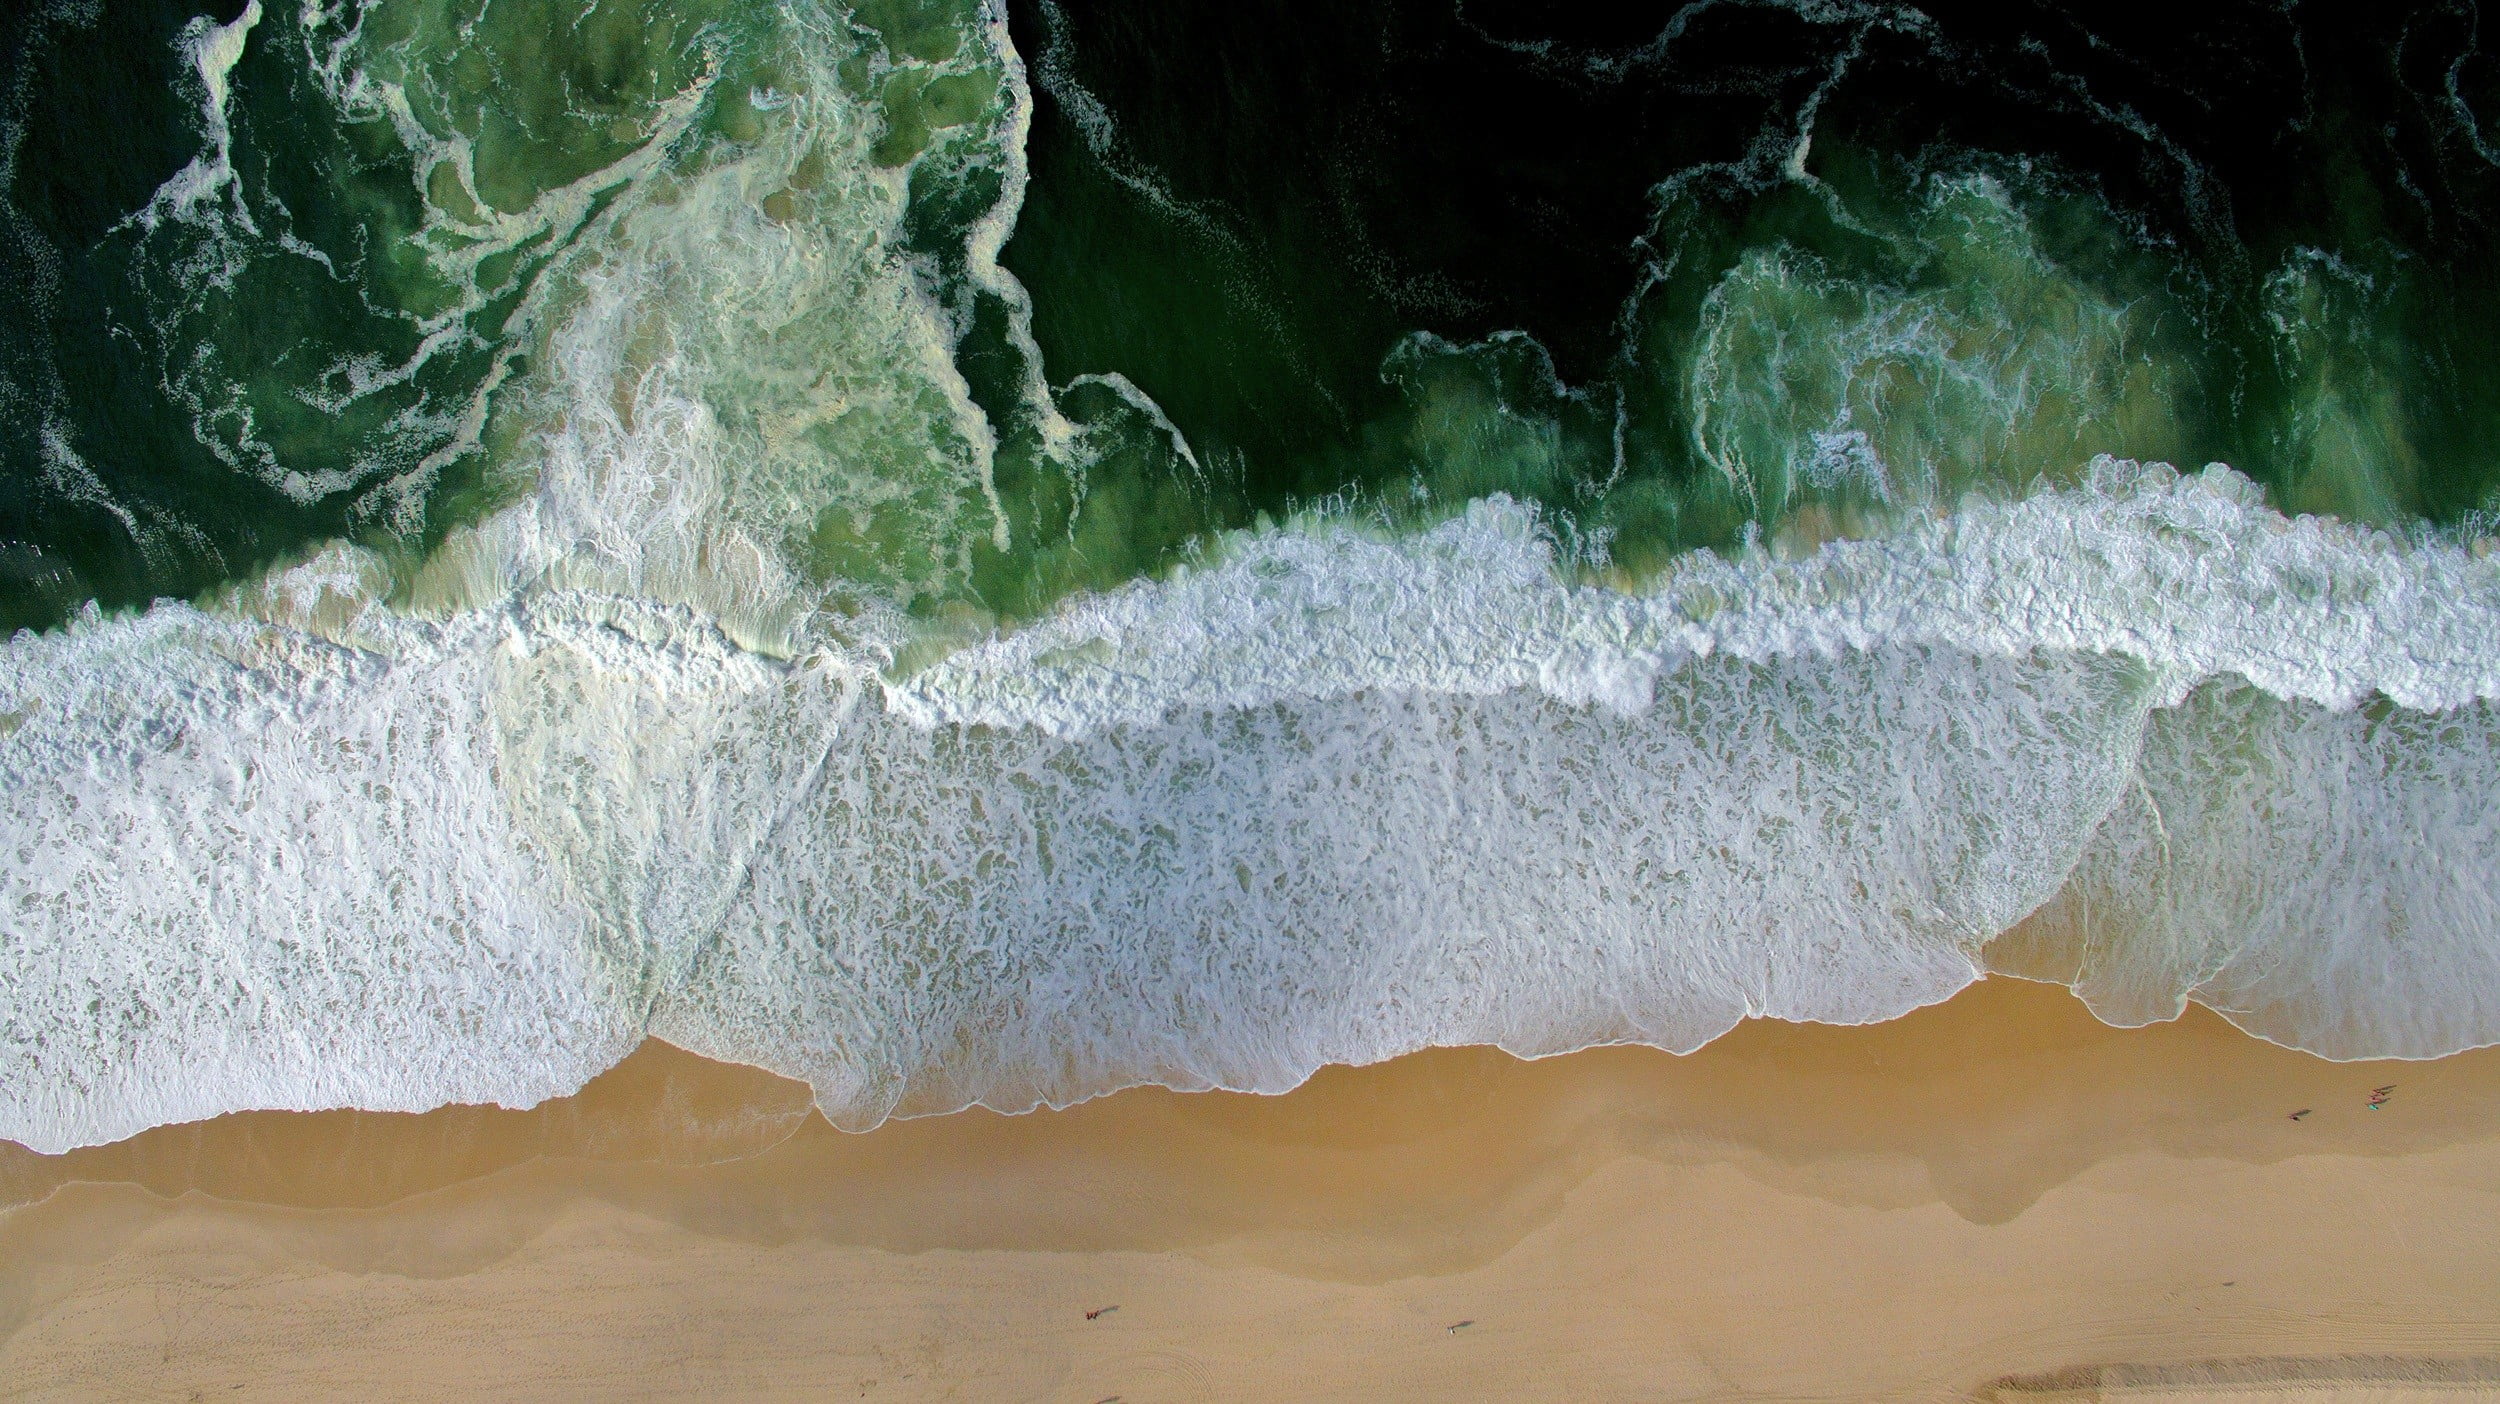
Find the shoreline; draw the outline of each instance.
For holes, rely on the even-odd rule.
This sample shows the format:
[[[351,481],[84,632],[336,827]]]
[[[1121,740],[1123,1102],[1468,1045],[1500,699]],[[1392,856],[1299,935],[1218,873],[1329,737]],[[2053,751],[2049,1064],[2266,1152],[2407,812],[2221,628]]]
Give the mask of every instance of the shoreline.
[[[2245,1036],[2207,1010],[2135,1031],[2103,1026],[2060,988],[1998,978],[1886,1025],[1748,1024],[1693,1055],[1617,1046],[1529,1062],[1485,1049],[1435,1049],[1364,1069],[1332,1068],[1281,1096],[1132,1089],[1053,1113],[962,1112],[845,1134],[812,1111],[803,1085],[651,1043],[576,1095],[527,1111],[242,1113],[51,1158],[1,1147],[0,1312],[1,1399],[150,1378],[254,1399],[322,1383],[397,1398],[450,1390],[561,1394],[808,1393],[842,1376],[873,1398],[1467,1397],[1656,1398],[1756,1391],[1914,1397],[1992,1389],[2002,1398],[2201,1397],[2195,1389],[2285,1389],[2486,1390],[2500,1343],[2500,1049],[2420,1063],[2333,1063]],[[667,1323],[709,1320],[739,1351]],[[906,1379],[896,1340],[922,1352]],[[1153,1361],[1197,1360],[1184,1380]]]

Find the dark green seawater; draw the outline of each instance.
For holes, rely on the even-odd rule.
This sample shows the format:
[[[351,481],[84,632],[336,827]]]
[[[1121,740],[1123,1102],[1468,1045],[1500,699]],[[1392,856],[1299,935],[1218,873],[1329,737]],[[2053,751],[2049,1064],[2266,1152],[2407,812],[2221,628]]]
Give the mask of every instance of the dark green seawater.
[[[1634,564],[1818,510],[1848,524],[1888,506],[2067,477],[2096,454],[2239,466],[2285,507],[2386,524],[2457,520],[2492,501],[2500,411],[2493,154],[2477,113],[2499,94],[2470,12],[2438,7],[1713,5],[1579,8],[1477,4],[1142,6],[1068,2],[1017,9],[1017,31],[1041,78],[1035,190],[1007,262],[1035,290],[1037,338],[1054,373],[1118,369],[1138,380],[1209,455],[1239,455],[1243,503],[1264,508],[1336,494],[1440,504],[1496,488],[1542,500]]]
[[[846,159],[820,146],[759,198],[775,219],[845,221],[857,202],[805,202],[847,158],[896,177],[908,212],[880,250],[947,319],[946,349],[977,418],[919,392],[867,453],[832,429],[763,449],[779,548],[820,588],[1027,618],[1063,594],[1165,569],[1212,533],[1311,509],[1417,523],[1496,491],[1539,503],[1585,562],[1641,573],[1687,548],[1868,533],[1910,510],[2073,479],[2097,455],[2237,467],[2285,509],[2388,525],[2477,523],[2500,486],[2500,143],[2483,129],[2500,84],[2471,7],[1690,4],[1577,11],[1485,4],[1010,5],[1005,32],[1032,75],[1033,111],[1021,153],[979,11],[959,5],[374,0],[257,13],[210,85],[201,44],[240,11],[148,3],[35,6],[0,31],[6,122],[0,182],[0,625],[47,626],[90,598],[115,608],[201,592],[342,536],[408,561],[528,484],[548,373],[540,343],[611,249],[615,200],[740,158],[816,69],[875,127]],[[970,266],[972,231],[994,209],[1015,217],[1003,264],[1031,298],[1029,339],[1011,286]],[[812,343],[762,335],[751,354],[796,375]],[[712,400],[726,422],[750,415],[757,376]],[[888,450],[903,440],[955,465],[936,474]],[[1020,209],[999,204],[1019,157],[1031,166]]]
[[[35,0],[0,17],[0,1136],[51,1150],[240,1108],[526,1103],[573,1090],[647,1037],[806,1078],[838,1125],[983,1103],[1011,1111],[1139,1084],[1284,1090],[1321,1068],[1441,1045],[1698,1047],[1749,1016],[1853,1023],[1899,1016],[1995,970],[2068,983],[2113,1023],[2169,1018],[2194,999],[2270,1038],[2335,1057],[2435,1057],[2500,1036],[2500,71],[2473,4],[1692,2],[1602,7],[1412,0],[1199,4],[1128,0]]]

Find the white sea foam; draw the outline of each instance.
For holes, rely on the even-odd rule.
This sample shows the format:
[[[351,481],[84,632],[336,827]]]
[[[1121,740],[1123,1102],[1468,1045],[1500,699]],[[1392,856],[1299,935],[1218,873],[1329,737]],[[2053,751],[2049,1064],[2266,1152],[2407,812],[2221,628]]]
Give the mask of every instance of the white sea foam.
[[[1534,686],[1564,701],[1641,709],[1661,669],[1684,657],[1726,651],[1753,660],[1892,644],[1933,645],[2010,657],[2045,648],[2127,656],[2152,669],[2172,702],[2201,679],[2237,673],[2278,696],[2346,708],[2374,692],[2416,709],[2442,709],[2500,696],[2500,559],[2456,545],[2416,546],[2377,532],[2270,511],[2254,484],[2219,466],[2185,477],[2164,466],[2102,461],[2082,488],[2005,503],[1978,500],[1880,539],[1834,543],[1799,563],[1697,554],[1640,594],[1564,585],[1532,511],[1497,498],[1416,539],[1396,543],[1351,531],[1281,532],[1240,540],[1225,567],[1084,601],[1007,640],[957,654],[898,690],[897,704],[918,720],[1069,729],[1147,721],[1176,706],[1237,706],[1390,687],[1481,694]]]
[[[14,643],[6,653],[8,707],[24,719],[6,741],[6,918],[0,925],[0,1081],[6,1136],[44,1150],[115,1138],[160,1122],[207,1116],[240,1106],[413,1108],[479,1098],[523,1104],[570,1089],[630,1048],[637,1032],[588,960],[580,915],[546,899],[545,859],[519,841],[495,775],[501,760],[479,714],[491,697],[492,649],[442,642],[392,658],[165,608],[147,616]]]
[[[199,15],[185,25],[178,42],[200,92],[200,125],[204,149],[162,185],[147,205],[130,217],[130,223],[152,230],[165,219],[184,220],[193,218],[201,205],[225,193],[233,185],[232,132],[228,110],[231,75],[250,35],[264,15],[260,0],[249,0],[240,16],[223,26]],[[252,216],[239,199],[232,204],[232,215],[248,229]]]
[[[1282,1091],[1327,1062],[1369,1062],[1431,1044],[1487,1043],[1534,1055],[1619,1039],[1689,1050],[1750,1014],[1845,1021],[1882,1018],[1944,997],[1974,978],[1983,941],[2048,895],[2129,773],[2143,697],[2126,667],[2092,659],[2003,660],[1901,648],[1761,667],[1733,659],[1691,660],[1658,705],[1636,716],[1571,707],[1539,694],[1371,693],[1257,708],[1183,709],[1156,723],[1057,737],[1022,729],[921,728],[865,711],[753,867],[729,919],[652,1027],[672,1042],[805,1076],[839,1125],[981,1102],[1014,1110],[1138,1081]]]
[[[2270,1035],[2340,1055],[2434,1053],[2500,1038],[2488,794],[2500,777],[2498,565],[2486,555],[2276,517],[2236,477],[2106,467],[2088,488],[1962,512],[1800,561],[1694,559],[1643,595],[1565,583],[1530,512],[1499,501],[1404,542],[1319,523],[1230,541],[1203,570],[1089,599],[897,681],[825,634],[785,661],[745,651],[696,610],[554,584],[429,621],[354,602],[367,582],[351,552],[273,581],[264,623],[172,605],[1,649],[0,1135],[50,1150],[238,1107],[527,1102],[576,1086],[647,1032],[808,1077],[844,1125],[961,1104],[1063,1101],[1139,1080],[1281,1089],[1327,1062],[1372,1060],[1431,1043],[1488,1042],[1534,1054],[1617,1038],[1691,1048],[1747,1014],[1872,1021],[1945,996],[1981,970],[1987,941],[2056,893],[2081,855],[2094,906],[2149,892],[2138,946],[2103,941],[2082,986],[2116,1018],[2159,1016],[2193,992]]]
[[[1689,1049],[1749,1014],[1862,1022],[1945,997],[1989,965],[2070,979],[2111,1019],[2158,1018],[2199,997],[2266,1035],[2338,1055],[2423,1055],[2500,1039],[2500,826],[2500,565],[2483,546],[2415,542],[2272,511],[2240,476],[2103,462],[2078,487],[1961,507],[1796,560],[1695,555],[1635,591],[1573,583],[1535,512],[1500,498],[1404,539],[1324,520],[1226,539],[1192,570],[1090,598],[921,666],[899,611],[838,619],[795,556],[814,532],[901,547],[889,586],[932,590],[1001,529],[986,429],[950,359],[958,324],[896,252],[906,178],[867,159],[875,123],[825,74],[729,158],[629,186],[548,291],[525,402],[529,495],[440,549],[397,607],[380,558],[340,545],[204,609],[178,605],[10,642],[0,659],[0,1136],[53,1150],[234,1108],[530,1103],[577,1086],[648,1033],[806,1077],[845,1126],[980,1101],[1016,1108],[1140,1082],[1283,1089],[1321,1065],[1464,1041],[1541,1054],[1621,1038]],[[1014,158],[971,249],[972,280],[1025,312],[995,255],[1023,186]],[[837,154],[808,221],[775,218],[811,149]],[[996,10],[985,21],[1013,97],[1000,120],[1013,134],[1029,113]],[[570,231],[591,218],[580,187],[528,219]],[[1074,432],[1028,377],[1046,441]]]
[[[2136,782],[2104,823],[2077,871],[2056,900],[1988,956],[1993,967],[2071,983],[2103,1020],[2127,1026],[2175,1017],[2191,997],[2271,1040],[2341,1058],[2434,1056],[2500,1039],[2500,899],[2491,880],[2500,851],[2500,709],[2479,705],[2436,714],[2383,706],[2338,712],[2286,702],[2234,681],[2200,690],[2182,706],[2153,713]]]

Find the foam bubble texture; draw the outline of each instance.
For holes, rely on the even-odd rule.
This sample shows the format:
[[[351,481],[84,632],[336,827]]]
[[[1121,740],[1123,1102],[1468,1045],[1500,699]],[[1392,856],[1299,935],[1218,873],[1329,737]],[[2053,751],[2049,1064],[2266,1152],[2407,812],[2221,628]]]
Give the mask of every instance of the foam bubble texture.
[[[491,651],[456,651],[398,663],[293,635],[162,610],[143,619],[11,645],[9,703],[23,718],[6,745],[6,870],[0,890],[0,1135],[47,1151],[248,1106],[416,1109],[456,1100],[525,1104],[570,1090],[630,1049],[638,1035],[588,957],[581,913],[549,900],[545,855],[515,830],[484,716]]]
[[[899,680],[824,632],[787,662],[744,650],[698,609],[552,585],[429,621],[359,602],[356,561],[324,558],[264,590],[277,623],[214,617],[180,605],[10,643],[0,676],[0,1135],[52,1150],[236,1108],[526,1103],[576,1087],[647,1033],[807,1077],[843,1125],[964,1104],[1059,1102],[1139,1081],[1282,1089],[1323,1065],[1466,1041],[1540,1054],[1610,1039],[1692,1048],[1746,1015],[1872,1021],[1948,995],[1989,963],[2073,980],[2113,1019],[2157,1018],[2198,997],[2267,1035],[2341,1056],[2429,1054],[2500,1039],[2494,863],[2495,565],[2487,556],[2272,516],[2232,477],[2109,470],[2088,489],[1993,505],[1798,561],[1694,559],[1643,595],[1565,584],[1532,515],[1501,502],[1405,542],[1323,525],[1231,541],[1205,570],[1086,601]]]
[[[1944,997],[1973,979],[1980,944],[2050,894],[2128,774],[2145,702],[2131,669],[2095,658],[2000,660],[1915,648],[1765,664],[1697,658],[1676,671],[1657,706],[1635,716],[1569,706],[1529,690],[1483,697],[1383,692],[1294,705],[1183,710],[1157,723],[1070,737],[864,718],[753,873],[737,911],[654,1030],[675,1042],[806,1077],[840,1125],[981,1102],[1009,1108],[1064,1102],[1132,1081],[1283,1091],[1328,1062],[1369,1062],[1431,1044],[1489,1043],[1532,1055],[1622,1039],[1690,1050],[1750,1014],[1839,1021],[1877,1020]]]
[[[2256,486],[2221,465],[2197,474],[2104,459],[2081,488],[2003,502],[1974,498],[1949,517],[1916,519],[1888,537],[1837,542],[1796,563],[1698,553],[1638,593],[1565,586],[1532,510],[1496,497],[1412,541],[1390,541],[1347,530],[1267,533],[1238,540],[1223,567],[1078,602],[1018,636],[955,655],[903,688],[902,706],[919,719],[1065,729],[1148,720],[1171,706],[1240,705],[1390,686],[1479,693],[1534,686],[1562,699],[1639,709],[1661,669],[1688,655],[1727,651],[1754,660],[1914,641],[2011,657],[2039,647],[2124,655],[2155,669],[2174,699],[2203,678],[2237,673],[2276,695],[2345,708],[2374,693],[2423,710],[2500,696],[2500,652],[2490,633],[2500,614],[2500,559],[2452,545],[2422,545],[2318,518],[2287,519],[2266,507]]]
[[[2435,715],[2382,706],[2338,713],[2278,700],[2244,685],[2226,682],[2152,717],[2137,780],[2106,822],[2060,897],[1988,955],[1998,969],[2070,982],[2103,1020],[2127,1026],[2175,1017],[2192,998],[2258,1035],[2335,1057],[2432,1057],[2500,1038],[2500,812],[2500,710],[2484,704]]]

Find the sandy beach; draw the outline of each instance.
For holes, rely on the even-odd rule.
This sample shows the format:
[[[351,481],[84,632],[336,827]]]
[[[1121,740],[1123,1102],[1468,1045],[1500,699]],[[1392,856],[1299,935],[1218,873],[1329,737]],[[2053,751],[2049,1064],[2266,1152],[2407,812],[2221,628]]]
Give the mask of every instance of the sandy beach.
[[[0,1398],[570,1398],[1241,1399],[2136,1398],[2458,1399],[2500,1392],[2500,1050],[2417,1064],[2334,1064],[2252,1040],[2205,1011],[2137,1031],[2102,1027],[2061,989],[1997,979],[1896,1023],[1858,1029],[1753,1023],[1689,1058],[1619,1047],[1531,1063],[1483,1050],[1437,1050],[1368,1069],[1333,1069],[1282,1098],[1134,1090],[1064,1111],[1009,1118],[979,1111],[844,1135],[813,1115],[800,1085],[653,1044],[577,1096],[524,1112],[455,1107],[424,1115],[248,1113],[54,1158],[1,1145]]]

